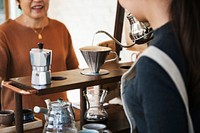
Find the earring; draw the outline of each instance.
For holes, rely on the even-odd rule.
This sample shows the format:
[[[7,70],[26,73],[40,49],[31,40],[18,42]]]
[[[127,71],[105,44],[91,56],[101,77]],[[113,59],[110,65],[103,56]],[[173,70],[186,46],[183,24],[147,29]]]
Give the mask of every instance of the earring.
[[[20,4],[17,4],[18,8],[21,9],[21,8]]]
[[[20,10],[21,8],[19,1],[17,0],[17,6]]]

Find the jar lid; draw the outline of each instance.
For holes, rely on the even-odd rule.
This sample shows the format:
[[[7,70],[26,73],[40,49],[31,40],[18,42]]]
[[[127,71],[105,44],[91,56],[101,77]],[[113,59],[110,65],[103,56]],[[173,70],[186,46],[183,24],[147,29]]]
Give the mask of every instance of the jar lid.
[[[56,101],[53,101],[51,104],[52,107],[55,108],[65,108],[71,105],[70,104],[70,103],[65,101],[64,102],[62,98],[60,98]]]

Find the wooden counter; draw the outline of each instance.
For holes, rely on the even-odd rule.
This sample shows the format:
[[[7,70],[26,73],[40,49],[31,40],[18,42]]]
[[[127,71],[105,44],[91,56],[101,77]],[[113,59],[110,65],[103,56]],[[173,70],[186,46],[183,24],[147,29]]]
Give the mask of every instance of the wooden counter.
[[[79,88],[83,91],[86,90],[86,87],[105,84],[120,81],[121,79],[122,74],[126,72],[128,67],[133,63],[125,63],[121,64],[111,63],[106,63],[102,68],[109,70],[109,74],[97,76],[90,76],[82,75],[81,72],[84,69],[79,69],[63,71],[59,72],[52,73],[52,77],[66,77],[66,79],[64,80],[53,80],[51,84],[47,86],[43,87],[33,86],[31,84],[31,78],[30,76],[26,77],[22,77],[14,78],[10,79],[11,82],[4,82],[3,87],[10,89],[15,92],[15,98],[16,110],[15,108],[16,116],[16,132],[19,133],[23,132],[22,119],[22,95],[33,95],[31,94],[39,95],[43,95],[61,92]],[[81,93],[80,97],[81,105],[81,114],[80,112],[81,118],[80,117],[81,125],[85,124],[84,123],[84,119],[83,117],[86,109],[86,103],[85,99]]]

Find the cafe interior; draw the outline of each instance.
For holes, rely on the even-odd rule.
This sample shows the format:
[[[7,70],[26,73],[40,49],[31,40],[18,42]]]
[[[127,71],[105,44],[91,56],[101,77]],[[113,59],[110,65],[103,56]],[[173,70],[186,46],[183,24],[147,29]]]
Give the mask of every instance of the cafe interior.
[[[35,133],[43,132],[45,128],[53,126],[62,126],[65,120],[70,118],[69,123],[71,123],[70,128],[74,128],[76,130],[68,133],[82,132],[81,131],[86,128],[86,123],[95,124],[100,126],[105,125],[103,133],[130,133],[130,127],[123,108],[120,96],[120,81],[121,77],[130,67],[134,62],[138,53],[142,52],[147,46],[146,42],[139,45],[130,38],[131,26],[131,17],[128,12],[121,7],[117,0],[50,0],[50,6],[48,12],[49,17],[59,20],[67,26],[70,32],[75,51],[79,64],[79,68],[74,70],[68,70],[60,72],[52,72],[51,74],[50,68],[44,71],[45,75],[41,75],[40,79],[44,80],[49,85],[40,85],[41,82],[30,74],[28,77],[15,77],[3,83],[2,86],[14,91],[15,95],[15,108],[14,112],[15,118],[9,126],[1,125],[0,128],[0,132]],[[58,101],[45,100],[46,107],[35,106],[35,108],[28,109],[22,108],[22,95],[37,95],[39,96],[66,91],[69,101],[64,101],[58,96]],[[14,19],[21,14],[21,10],[16,6],[16,0],[0,0],[0,24],[4,23],[7,19]],[[37,62],[38,54],[40,55],[43,64],[44,62],[47,66],[51,66],[51,59],[53,55],[53,51],[44,49],[42,44],[36,48],[35,48],[30,51],[31,61],[31,65],[38,67],[42,64]],[[46,123],[33,115],[37,113],[43,113],[46,120]],[[28,122],[24,122],[24,118],[33,116],[33,120]],[[39,49],[44,51],[42,53],[37,53]],[[57,117],[62,117],[62,123]],[[57,112],[61,112],[60,116],[57,116]],[[2,122],[1,115],[0,113],[0,122]],[[49,55],[44,57],[44,53]],[[5,115],[5,110],[0,110],[4,113]],[[98,52],[100,48],[102,52]],[[48,115],[49,111],[51,115]]]

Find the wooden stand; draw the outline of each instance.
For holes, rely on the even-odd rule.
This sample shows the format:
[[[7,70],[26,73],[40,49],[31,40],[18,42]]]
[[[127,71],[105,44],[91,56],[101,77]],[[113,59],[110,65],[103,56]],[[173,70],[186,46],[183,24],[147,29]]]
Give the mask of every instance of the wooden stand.
[[[11,79],[11,82],[5,82],[3,83],[3,87],[5,87],[15,92],[15,98],[16,110],[15,108],[16,116],[15,122],[16,124],[16,131],[17,133],[21,133],[24,131],[22,123],[22,95],[43,95],[61,92],[79,88],[83,91],[86,90],[87,87],[92,86],[99,85],[116,82],[120,81],[121,79],[122,74],[126,72],[128,70],[123,68],[126,68],[132,65],[132,63],[125,63],[121,64],[115,63],[110,63],[103,65],[103,68],[109,71],[109,74],[97,76],[90,76],[82,75],[81,73],[82,69],[71,70],[59,72],[52,73],[52,76],[59,76],[68,77],[64,80],[58,81],[52,81],[51,85],[45,86],[45,88],[41,89],[31,85],[31,78],[30,76],[26,77],[20,77]],[[81,92],[80,98],[81,103],[80,108],[81,108],[80,113],[80,124],[81,126],[85,123],[84,118],[84,114],[86,110],[86,101],[82,93]],[[112,124],[110,124],[114,126],[116,125]],[[118,119],[117,116],[116,119]]]
[[[42,120],[41,120],[37,118],[35,118],[35,121],[26,123],[23,124],[24,131],[33,130],[39,128],[43,126],[42,124]],[[0,128],[0,133],[12,133],[16,131],[16,126],[15,125],[9,126],[6,127],[1,125]]]

